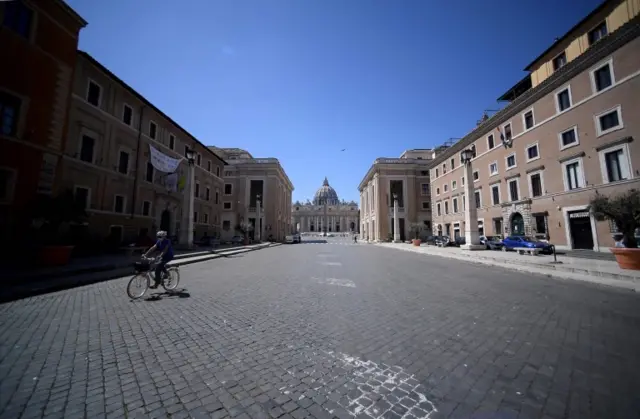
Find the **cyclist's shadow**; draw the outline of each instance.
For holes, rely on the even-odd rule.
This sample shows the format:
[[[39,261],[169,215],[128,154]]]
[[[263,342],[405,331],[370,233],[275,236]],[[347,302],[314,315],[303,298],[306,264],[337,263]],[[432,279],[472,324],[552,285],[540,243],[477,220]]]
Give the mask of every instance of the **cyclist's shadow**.
[[[190,293],[186,291],[186,287],[181,289],[177,289],[168,291],[167,289],[163,291],[150,294],[144,301],[158,301],[162,300],[166,298],[190,298]]]

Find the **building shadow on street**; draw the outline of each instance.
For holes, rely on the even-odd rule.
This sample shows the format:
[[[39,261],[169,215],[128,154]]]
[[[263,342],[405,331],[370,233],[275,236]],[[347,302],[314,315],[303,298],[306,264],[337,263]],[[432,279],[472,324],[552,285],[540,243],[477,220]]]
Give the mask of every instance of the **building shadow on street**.
[[[300,242],[299,244],[307,244],[328,243],[328,241],[326,240],[320,239],[312,240],[308,240],[308,239]]]

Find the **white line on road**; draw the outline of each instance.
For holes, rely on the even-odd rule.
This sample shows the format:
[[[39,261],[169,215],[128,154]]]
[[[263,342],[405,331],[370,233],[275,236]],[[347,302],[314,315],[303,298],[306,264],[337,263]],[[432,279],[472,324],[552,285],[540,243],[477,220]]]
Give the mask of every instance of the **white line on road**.
[[[342,266],[342,263],[340,262],[316,262],[323,265],[336,266]]]
[[[346,287],[355,288],[356,286],[354,282],[350,280],[346,279],[330,278],[311,278],[321,284],[334,285]]]

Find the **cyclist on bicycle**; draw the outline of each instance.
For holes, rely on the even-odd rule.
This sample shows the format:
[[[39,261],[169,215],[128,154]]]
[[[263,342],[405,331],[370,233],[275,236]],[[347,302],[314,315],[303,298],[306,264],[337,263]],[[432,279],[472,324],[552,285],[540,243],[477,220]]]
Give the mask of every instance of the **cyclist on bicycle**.
[[[152,288],[157,288],[162,282],[161,274],[167,274],[166,264],[173,259],[174,255],[172,247],[171,240],[167,238],[167,231],[158,231],[156,235],[158,240],[144,255],[145,257],[156,250],[161,251],[160,261],[156,267],[155,274],[155,284],[149,287]]]

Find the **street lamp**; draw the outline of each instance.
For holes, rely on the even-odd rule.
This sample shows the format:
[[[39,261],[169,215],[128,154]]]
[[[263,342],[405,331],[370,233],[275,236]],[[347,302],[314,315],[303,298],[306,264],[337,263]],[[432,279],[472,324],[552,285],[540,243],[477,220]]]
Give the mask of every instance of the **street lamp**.
[[[476,151],[472,148],[468,148],[460,152],[460,158],[461,162],[464,166],[465,180],[464,190],[466,198],[465,225],[465,244],[460,247],[465,250],[480,250],[485,248],[480,244],[479,237],[476,202],[474,192],[472,160]]]
[[[399,243],[400,241],[399,223],[398,212],[398,195],[397,193],[393,193],[393,207],[394,229],[394,235],[393,233],[395,243]]]
[[[186,195],[183,200],[182,223],[180,243],[183,247],[189,248],[193,248],[194,224],[194,203],[195,171],[194,167],[195,159],[195,151],[188,146],[185,151],[185,156],[188,163],[188,171],[187,175],[188,181],[188,187],[184,189]]]
[[[259,194],[257,195],[256,196],[256,206],[257,218],[256,225],[257,223],[256,234],[256,241],[260,242],[261,240],[261,229],[262,231],[261,224],[261,195]]]

